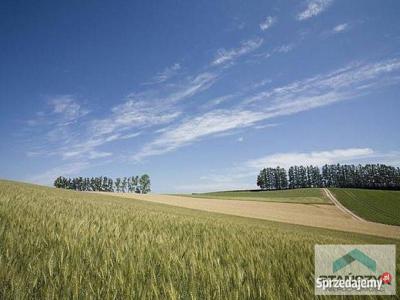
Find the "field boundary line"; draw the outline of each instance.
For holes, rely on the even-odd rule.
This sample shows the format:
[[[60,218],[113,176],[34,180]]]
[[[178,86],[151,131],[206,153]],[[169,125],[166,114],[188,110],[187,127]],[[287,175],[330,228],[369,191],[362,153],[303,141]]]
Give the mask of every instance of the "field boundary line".
[[[324,191],[328,197],[334,204],[337,207],[343,212],[350,215],[353,219],[364,222],[368,222],[368,221],[362,218],[357,215],[340,203],[332,193],[327,188],[323,188]]]

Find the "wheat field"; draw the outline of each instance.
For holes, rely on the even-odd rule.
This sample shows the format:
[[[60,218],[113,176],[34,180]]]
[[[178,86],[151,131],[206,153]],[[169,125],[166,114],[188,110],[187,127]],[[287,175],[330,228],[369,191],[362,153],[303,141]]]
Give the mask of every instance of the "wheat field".
[[[369,236],[217,214],[110,196],[58,190],[0,180],[0,299],[127,299],[309,299],[313,297],[314,244],[351,243],[395,243],[399,246],[399,241]]]

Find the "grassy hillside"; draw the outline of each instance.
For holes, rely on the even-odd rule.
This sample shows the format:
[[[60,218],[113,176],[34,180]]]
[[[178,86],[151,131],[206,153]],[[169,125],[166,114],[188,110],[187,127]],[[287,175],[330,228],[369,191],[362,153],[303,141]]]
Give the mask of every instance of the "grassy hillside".
[[[231,199],[238,200],[263,201],[274,202],[302,203],[313,204],[332,204],[323,192],[322,189],[316,188],[305,188],[303,189],[284,190],[272,191],[232,191],[216,192],[196,194],[186,195],[189,196],[199,198]]]
[[[216,214],[121,198],[46,188],[0,181],[0,299],[63,298],[88,298],[107,299],[111,298],[170,299],[184,298],[203,299],[217,298],[226,299],[313,299],[314,244],[352,243],[395,243],[400,247],[400,241],[367,236]],[[397,268],[400,262],[398,250]]]
[[[400,191],[369,190],[365,189],[344,189],[332,188],[330,190],[341,203],[356,214],[364,219],[376,222],[400,226]]]

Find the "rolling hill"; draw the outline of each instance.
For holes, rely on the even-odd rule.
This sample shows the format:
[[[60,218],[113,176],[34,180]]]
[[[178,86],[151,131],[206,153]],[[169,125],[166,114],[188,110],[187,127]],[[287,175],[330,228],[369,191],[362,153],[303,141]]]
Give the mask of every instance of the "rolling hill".
[[[267,298],[294,299],[313,299],[314,244],[354,243],[367,244],[387,243],[400,245],[399,240],[307,227],[218,214],[105,195],[60,190],[0,180],[0,299],[65,298],[138,298],[143,299],[188,298],[263,299]],[[397,254],[397,270],[400,263],[399,251]],[[378,299],[374,295],[369,299]]]
[[[328,189],[333,193],[337,200],[341,202],[344,206],[352,211],[357,215],[366,220],[381,223],[400,226],[400,191],[376,190],[360,189],[332,188]]]

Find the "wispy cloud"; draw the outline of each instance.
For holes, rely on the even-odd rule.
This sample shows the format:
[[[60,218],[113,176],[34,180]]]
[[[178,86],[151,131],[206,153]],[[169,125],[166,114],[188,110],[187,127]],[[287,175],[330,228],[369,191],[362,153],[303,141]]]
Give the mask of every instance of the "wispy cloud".
[[[255,129],[260,129],[271,128],[279,126],[281,124],[275,123],[270,123],[266,124],[258,125],[254,126]]]
[[[258,81],[252,84],[251,87],[253,89],[257,89],[265,86],[273,82],[272,81],[270,78],[265,78],[267,79],[264,79],[260,81]]]
[[[238,96],[237,94],[233,93],[234,94],[229,94],[214,98],[210,100],[202,106],[202,108],[209,109],[220,105]]]
[[[47,105],[45,109],[35,114],[34,118],[27,121],[28,127],[24,129],[27,133],[27,140],[31,141],[29,146],[34,148],[36,143],[41,145],[44,149],[47,143],[68,143],[76,138],[76,131],[78,124],[85,121],[89,112],[89,110],[83,107],[77,97],[70,95],[58,95],[60,96],[50,97],[47,101]],[[34,150],[29,152],[43,153],[43,151]]]
[[[213,72],[208,72],[206,71],[193,76],[187,77],[183,82],[176,84],[176,91],[171,92],[168,96],[163,99],[166,101],[173,102],[177,102],[186,99],[211,87],[218,79],[217,73]]]
[[[307,103],[311,104],[322,97],[325,99],[333,97],[334,101],[337,97],[344,99],[362,94],[362,90],[370,90],[375,87],[385,84],[386,75],[390,77],[392,72],[400,70],[400,59],[396,58],[373,63],[364,64],[360,63],[353,63],[329,73],[319,75],[302,80],[296,81],[289,84],[261,92],[244,100],[245,104],[260,101],[269,101],[271,104],[268,110],[272,112],[276,109],[280,109],[286,106],[291,106],[296,103]]]
[[[155,126],[168,124],[181,116],[182,112],[177,106],[179,102],[189,98],[209,88],[215,83],[218,77],[215,73],[208,72],[204,72],[187,78],[168,89],[147,90],[143,92],[130,94],[123,103],[112,108],[112,115],[106,118],[93,120],[89,128],[95,140],[111,138],[117,134],[118,136],[117,140],[122,139],[125,135],[121,133],[128,132],[134,129],[150,128]]]
[[[61,120],[68,120],[68,126],[52,126],[46,135],[50,143],[59,142],[53,150],[46,149],[50,155],[59,155],[65,159],[82,159],[95,160],[108,153],[98,149],[106,144],[125,139],[130,136],[134,138],[144,129],[162,125],[167,125],[156,139],[148,143],[137,153],[136,158],[140,159],[148,156],[162,154],[192,143],[206,136],[220,134],[235,129],[258,125],[260,121],[301,112],[359,96],[369,92],[373,89],[396,79],[385,76],[400,68],[400,59],[393,59],[372,64],[351,64],[346,67],[324,75],[319,75],[275,88],[262,91],[250,97],[244,98],[239,104],[227,109],[221,109],[210,111],[192,118],[185,118],[175,125],[169,125],[172,121],[176,121],[182,114],[175,104],[204,90],[214,83],[217,77],[214,73],[201,73],[185,80],[187,84],[177,85],[166,95],[150,92],[129,95],[123,103],[112,108],[110,116],[102,119],[94,119],[87,123],[77,125],[69,122],[87,114],[78,103],[67,98],[52,102],[52,113],[64,116]],[[29,153],[44,153],[35,149],[29,149]],[[79,126],[79,134],[75,136],[74,129]]]
[[[49,125],[54,128],[55,127],[67,126],[77,121],[88,114],[89,114],[89,110],[85,108],[81,105],[76,97],[71,95],[57,95],[59,96],[50,97],[47,101],[47,105],[46,110],[42,111],[36,113],[34,118],[27,121],[27,124],[32,127],[45,125]]]
[[[349,24],[345,23],[341,23],[343,24],[340,24],[336,26],[332,29],[333,33],[338,33],[346,31],[349,29]]]
[[[27,178],[28,181],[33,183],[49,185],[59,176],[64,176],[66,177],[74,175],[88,168],[91,165],[87,162],[76,162],[72,163],[69,163],[55,167],[51,169],[37,175]]]
[[[156,75],[153,82],[160,83],[157,87],[149,87],[141,91],[130,94],[120,104],[113,107],[108,115],[103,118],[92,118],[82,123],[80,119],[89,113],[72,95],[66,95],[55,97],[48,102],[51,107],[51,115],[62,121],[63,126],[47,123],[49,127],[46,134],[42,136],[41,147],[33,147],[27,151],[27,155],[57,155],[64,159],[81,159],[94,160],[108,156],[112,154],[101,149],[106,144],[129,138],[135,138],[144,130],[149,130],[164,135],[160,141],[155,141],[146,148],[151,148],[145,156],[154,153],[163,153],[174,149],[209,134],[220,133],[232,129],[250,125],[262,119],[263,115],[240,109],[229,109],[213,111],[192,120],[193,124],[184,124],[186,119],[181,120],[181,125],[168,125],[183,116],[184,110],[180,103],[208,89],[218,81],[220,74],[219,69],[209,66],[201,72],[178,79],[172,84],[163,83],[175,76],[181,68],[180,64],[176,63]],[[220,50],[212,65],[219,65],[234,61],[240,57],[259,48],[263,42],[261,37],[241,42],[240,47],[229,50]],[[211,100],[202,109],[209,109],[237,96],[237,92]],[[207,131],[208,124],[214,119],[218,121],[213,125],[215,129]],[[48,120],[49,114],[41,113],[39,117]],[[281,47],[278,51],[286,52],[289,48]],[[248,119],[241,122],[241,115]],[[162,145],[160,150],[156,148],[158,144]],[[156,126],[164,126],[158,130]],[[264,82],[257,87],[264,86]]]
[[[274,49],[274,52],[281,53],[286,53],[292,50],[293,50],[294,46],[294,44],[286,44],[279,46]]]
[[[111,153],[103,154],[106,152],[99,152],[95,150],[99,147],[116,140],[120,138],[120,134],[109,135],[111,136],[97,137],[90,137],[84,140],[78,141],[69,145],[64,145],[57,149],[57,154],[59,155],[64,159],[86,159],[88,160],[95,159],[111,155]]]
[[[82,160],[88,161],[101,159],[111,156],[111,152],[103,151],[102,147],[108,144],[123,140],[136,138],[145,130],[153,130],[159,126],[165,126],[178,118],[182,113],[179,103],[209,88],[219,79],[216,71],[199,73],[176,80],[174,84],[165,84],[145,89],[137,93],[132,93],[123,99],[122,103],[112,107],[107,116],[103,118],[92,118],[81,123],[81,118],[88,113],[72,96],[62,96],[52,99],[48,102],[51,107],[50,113],[40,113],[38,117],[42,121],[37,128],[40,128],[39,137],[35,140],[40,146],[30,145],[27,155],[31,157],[50,156],[58,156],[65,160],[73,160],[78,162]],[[181,68],[175,65],[172,69],[176,70]]]
[[[107,152],[95,150],[109,143],[121,140],[125,140],[137,137],[142,133],[140,132],[127,134],[117,133],[111,135],[107,135],[95,137],[90,135],[85,139],[78,139],[73,142],[59,146],[56,150],[51,153],[52,155],[56,155],[60,156],[63,160],[84,160],[86,161],[95,160],[106,157],[112,156],[113,152]],[[36,153],[34,152],[29,155],[32,156],[43,155],[43,153]]]
[[[290,43],[288,44],[283,44],[279,46],[273,48],[273,49],[266,52],[258,53],[254,54],[254,56],[264,58],[269,58],[273,56],[275,54],[282,54],[287,53],[291,51],[295,48],[296,45],[294,43]]]
[[[144,100],[136,99],[135,95],[131,95],[127,101],[112,108],[112,112],[110,117],[102,119],[97,119],[92,121],[89,129],[90,129],[94,136],[98,136],[118,133],[135,128],[147,127],[167,123],[174,119],[181,114],[179,111],[174,111],[169,106],[160,104],[156,105],[152,105]]]
[[[276,17],[268,16],[264,21],[259,24],[260,29],[263,31],[265,31],[272,27],[277,21],[277,19]]]
[[[104,152],[92,151],[88,153],[88,158],[91,159],[96,159],[108,157],[112,155],[112,153],[110,152]]]
[[[143,129],[168,123],[176,119],[182,113],[166,103],[151,103],[144,100],[136,99],[136,95],[130,95],[125,102],[112,108],[110,116],[102,119],[95,119],[90,121],[82,134],[85,138],[76,140],[72,143],[60,147],[58,151],[64,159],[79,158],[96,159],[111,155],[111,153],[98,152],[96,149],[104,145],[114,142],[138,137]]]
[[[181,64],[179,63],[174,63],[174,64],[166,68],[162,71],[156,74],[156,77],[155,75],[153,79],[148,82],[143,83],[144,85],[153,84],[157,84],[162,83],[167,81],[173,77],[178,74],[178,73],[181,68]]]
[[[333,0],[310,0],[308,1],[307,2],[307,7],[297,15],[297,20],[301,21],[306,20],[318,15],[324,11],[332,4]]]
[[[290,115],[325,106],[364,95],[388,83],[387,79],[391,78],[392,72],[400,70],[400,59],[392,59],[375,63],[366,64],[356,63],[326,74],[319,75],[282,86],[260,92],[253,96],[246,98],[239,104],[230,109],[216,110],[185,120],[176,126],[172,126],[153,141],[143,147],[141,151],[135,155],[136,160],[149,156],[163,154],[194,142],[206,136],[213,135],[239,128],[252,126],[263,120]],[[399,78],[395,77],[391,83],[398,82]]]
[[[218,65],[233,61],[234,60],[257,49],[261,46],[263,42],[263,38],[256,38],[251,40],[243,41],[240,46],[240,47],[228,50],[227,50],[223,48],[218,50],[217,54],[212,63],[212,65]]]
[[[87,110],[82,108],[75,98],[71,95],[64,95],[58,96],[53,98],[49,100],[49,103],[52,107],[52,112],[65,121],[74,121],[84,116],[90,112]]]
[[[170,128],[154,141],[145,146],[134,158],[137,159],[141,159],[148,156],[157,155],[172,151],[182,146],[193,142],[204,136],[223,132],[231,129],[249,126],[262,117],[251,111],[219,110],[215,110],[200,116],[186,120],[179,125]]]

